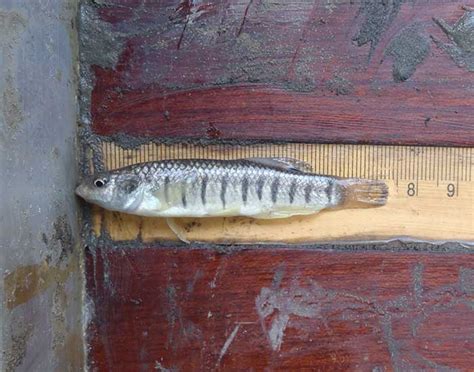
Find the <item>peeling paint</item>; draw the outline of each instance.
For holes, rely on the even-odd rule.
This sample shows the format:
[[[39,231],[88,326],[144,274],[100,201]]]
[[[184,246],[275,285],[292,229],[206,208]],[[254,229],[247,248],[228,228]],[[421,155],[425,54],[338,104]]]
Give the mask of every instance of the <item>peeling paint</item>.
[[[410,78],[415,72],[417,67],[425,61],[430,51],[430,42],[428,37],[423,32],[421,25],[416,24],[412,24],[401,30],[391,41],[385,52],[389,56],[393,57],[393,67],[392,72],[394,82],[403,82]]]
[[[432,36],[432,38],[438,47],[445,51],[459,67],[466,68],[469,72],[474,72],[474,8],[465,7],[465,13],[452,27],[443,20],[438,18],[433,19],[453,43],[443,43],[436,38]]]
[[[114,68],[118,62],[125,45],[125,35],[114,31],[109,23],[103,21],[98,17],[97,9],[103,6],[107,6],[107,2],[87,1],[83,1],[80,6],[78,19],[79,27],[79,54],[80,68],[79,91],[79,117],[81,124],[78,134],[82,144],[81,159],[81,167],[84,175],[90,172],[90,161],[92,162],[96,171],[103,170],[102,153],[99,141],[92,133],[90,126],[92,121],[90,109],[91,105],[91,99],[95,78],[93,70],[94,66],[104,68]]]
[[[337,95],[347,95],[352,93],[354,89],[354,86],[351,81],[340,75],[335,75],[332,79],[327,82],[326,85],[329,90]]]
[[[170,17],[173,20],[179,19],[185,23],[192,23],[207,13],[211,11],[215,8],[215,5],[210,2],[206,2],[202,0],[181,0],[177,8],[176,8],[174,16]]]
[[[376,47],[381,39],[383,34],[392,23],[398,14],[404,0],[385,0],[383,1],[361,0],[361,5],[359,9],[359,16],[363,16],[363,21],[360,26],[358,33],[353,37],[353,41],[359,46],[370,44],[369,61],[374,52]]]
[[[126,35],[119,32],[114,32],[110,24],[101,20],[97,14],[97,8],[83,3],[80,8],[80,23],[81,27],[80,32],[80,56],[81,64],[88,66],[99,66],[105,68],[114,68],[118,61],[120,56],[123,52]]]
[[[241,5],[243,18],[238,25],[230,24],[229,27],[235,27],[235,34],[221,30],[223,13],[236,10],[228,4],[220,7],[211,2],[182,0],[177,7],[163,5],[160,12],[153,13],[145,7],[126,7],[135,21],[123,21],[112,25],[97,16],[100,9],[107,6],[106,2],[98,4],[90,1],[84,1],[80,11],[81,49],[81,121],[89,126],[91,122],[90,111],[90,98],[95,78],[93,66],[99,66],[103,69],[114,69],[120,57],[127,58],[128,66],[135,66],[136,76],[123,75],[124,83],[132,90],[141,80],[151,85],[155,84],[166,90],[178,90],[200,88],[207,86],[243,83],[269,83],[296,91],[312,91],[315,87],[315,71],[310,66],[321,53],[317,48],[302,41],[296,51],[291,44],[278,46],[278,57],[275,57],[275,47],[276,35],[269,29],[262,30],[262,34],[246,33],[244,24],[253,20],[256,16],[263,19],[272,17],[270,11],[278,5],[284,13],[286,8],[291,9],[291,4],[279,3],[270,3],[265,5],[265,12],[259,12],[252,7],[252,1]],[[296,34],[303,28],[305,32],[314,32],[316,23],[311,15],[316,7],[312,4],[302,3],[301,13],[308,12],[308,18],[296,19],[297,24],[291,27],[290,31]],[[188,47],[191,43],[197,59],[197,68],[183,70],[178,79],[172,74],[175,65],[182,65],[189,57]],[[147,48],[133,48],[126,43],[126,38],[154,38],[154,42]],[[216,48],[216,54],[199,53],[199,48],[210,47]],[[218,63],[223,67],[211,76],[208,66]],[[224,48],[229,57],[218,62],[215,58]],[[288,69],[292,69],[295,73],[288,79]],[[162,39],[157,39],[155,35],[163,35]],[[203,85],[203,78],[209,82]],[[175,41],[176,47],[171,46]]]
[[[460,285],[463,292],[469,295],[474,295],[474,269],[461,268],[459,275],[460,281]]]

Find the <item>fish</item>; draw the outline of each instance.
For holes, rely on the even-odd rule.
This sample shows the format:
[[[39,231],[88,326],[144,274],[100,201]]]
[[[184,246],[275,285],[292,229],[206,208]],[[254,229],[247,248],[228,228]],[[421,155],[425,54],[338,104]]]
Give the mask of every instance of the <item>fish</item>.
[[[337,209],[379,207],[386,204],[388,196],[388,187],[383,181],[357,178],[343,178],[313,173],[309,164],[300,160],[291,158],[243,158],[231,160],[199,159],[177,159],[140,163],[117,169],[98,173],[84,179],[76,189],[76,194],[85,200],[109,210],[149,217],[166,217],[171,229],[182,239],[182,235],[172,218],[181,217],[218,217],[243,216],[261,219],[287,218],[292,216],[313,214],[325,209]]]

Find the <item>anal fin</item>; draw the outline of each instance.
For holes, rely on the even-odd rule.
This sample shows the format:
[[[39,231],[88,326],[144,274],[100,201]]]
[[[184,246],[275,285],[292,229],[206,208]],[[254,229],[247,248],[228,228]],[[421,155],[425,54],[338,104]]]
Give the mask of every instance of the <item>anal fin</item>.
[[[190,241],[186,238],[185,234],[185,230],[178,224],[176,222],[174,218],[170,217],[169,217],[165,219],[168,225],[168,226],[178,238],[180,240],[185,243],[190,244]]]

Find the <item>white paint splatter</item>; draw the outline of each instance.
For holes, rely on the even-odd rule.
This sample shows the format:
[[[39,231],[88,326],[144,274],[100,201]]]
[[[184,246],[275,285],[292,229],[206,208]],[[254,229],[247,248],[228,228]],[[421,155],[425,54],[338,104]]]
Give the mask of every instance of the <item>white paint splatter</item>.
[[[319,301],[324,295],[324,291],[320,287],[313,283],[311,287],[305,288],[299,287],[295,282],[288,288],[262,288],[260,293],[256,299],[256,306],[262,327],[268,338],[271,348],[275,351],[279,351],[283,342],[284,334],[292,315],[307,318],[313,318],[319,316],[320,312],[320,306]],[[265,321],[270,316],[272,320],[268,330]]]
[[[234,329],[225,342],[221,350],[218,360],[217,359],[216,367],[219,365],[222,359],[226,353],[230,345],[233,341],[238,332],[239,328],[240,328],[240,324],[238,324]]]
[[[336,8],[337,10],[338,3],[337,5],[338,1],[336,0],[326,0],[325,7],[329,12],[329,13],[333,13]]]
[[[284,332],[287,326],[289,319],[289,315],[285,314],[280,314],[276,316],[271,325],[271,327],[268,331],[268,335],[272,349],[275,351],[279,351],[283,340]]]
[[[155,364],[154,369],[159,370],[161,372],[171,372],[171,370],[167,368],[164,367],[160,362],[156,361],[155,360]]]
[[[221,265],[219,265],[214,276],[212,281],[209,284],[210,288],[212,289],[216,288],[217,280],[221,269]]]

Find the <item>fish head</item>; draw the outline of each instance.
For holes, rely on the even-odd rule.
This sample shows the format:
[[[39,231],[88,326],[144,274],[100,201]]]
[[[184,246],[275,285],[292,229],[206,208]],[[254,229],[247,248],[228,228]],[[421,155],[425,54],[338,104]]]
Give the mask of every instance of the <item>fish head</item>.
[[[142,200],[143,196],[143,191],[140,185],[140,179],[138,175],[133,172],[125,172],[103,172],[87,178],[82,181],[77,187],[75,193],[88,202],[98,205],[109,210],[125,212],[132,212],[138,207]]]

